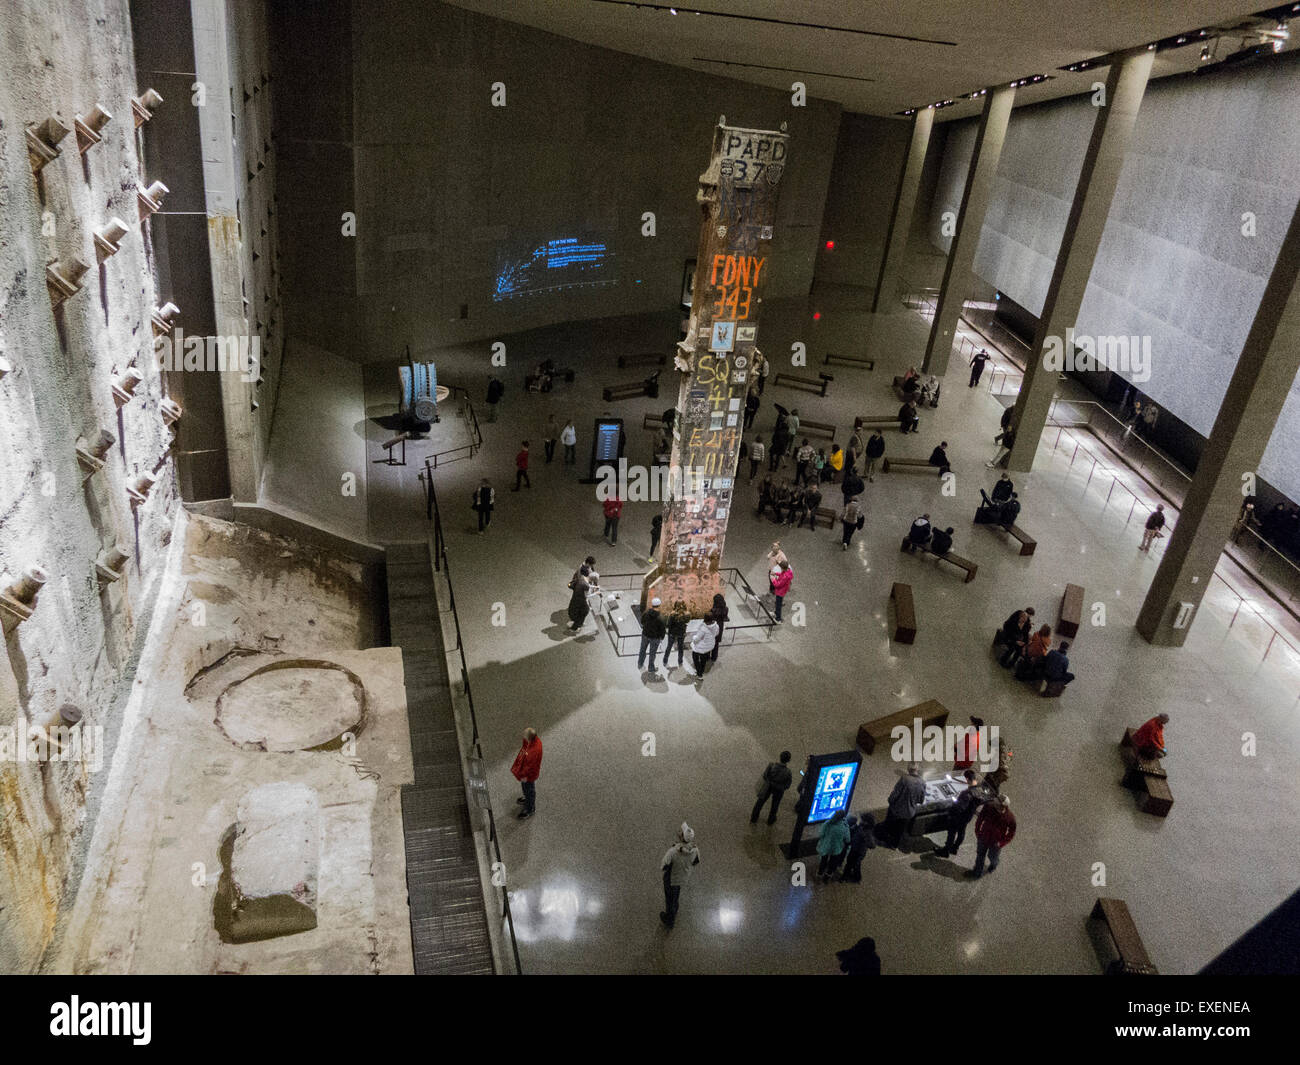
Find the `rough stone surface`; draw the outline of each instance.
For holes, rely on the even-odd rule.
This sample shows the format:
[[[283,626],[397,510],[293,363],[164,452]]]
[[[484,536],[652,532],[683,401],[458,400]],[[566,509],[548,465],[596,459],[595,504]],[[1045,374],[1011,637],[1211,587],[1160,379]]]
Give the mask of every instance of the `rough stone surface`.
[[[229,872],[231,881],[230,940],[237,942],[299,932],[315,928],[321,841],[319,801],[315,790],[303,784],[282,781],[260,786],[244,795],[236,809],[237,822]]]
[[[216,724],[233,743],[246,748],[273,751],[305,750],[333,741],[346,731],[357,732],[364,713],[364,689],[356,676],[331,662],[294,660],[274,663],[235,682],[218,697]]]

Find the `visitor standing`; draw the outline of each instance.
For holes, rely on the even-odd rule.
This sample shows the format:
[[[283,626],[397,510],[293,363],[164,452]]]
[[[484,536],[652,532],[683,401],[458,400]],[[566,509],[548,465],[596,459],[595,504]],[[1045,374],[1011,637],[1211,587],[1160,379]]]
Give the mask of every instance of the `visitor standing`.
[[[569,419],[561,432],[560,441],[565,448],[564,465],[576,464],[576,432],[573,421]]]
[[[571,596],[567,610],[571,623],[570,628],[575,631],[579,629],[585,621],[590,611],[587,597],[592,585],[589,579],[591,572],[590,568],[584,564],[580,569],[578,574],[570,581]]]
[[[811,463],[815,452],[808,439],[804,438],[796,454],[796,484],[803,485],[809,480]]]
[[[966,769],[964,773],[967,788],[959,794],[949,813],[948,830],[944,846],[934,852],[934,857],[949,857],[957,854],[964,839],[967,827],[978,811],[987,796],[977,786],[978,778],[972,769]]]
[[[716,645],[718,633],[718,626],[711,612],[704,616],[700,625],[692,636],[691,643],[693,663],[696,675],[695,679],[697,684],[702,682],[711,653]]]
[[[666,671],[670,670],[668,658],[675,646],[678,657],[677,667],[682,667],[684,658],[684,644],[689,618],[684,601],[676,599],[670,613],[667,624],[667,641],[663,658],[663,666]]]
[[[985,365],[991,358],[986,349],[980,349],[970,358],[971,373],[968,387],[976,387],[979,383]]]
[[[851,542],[854,533],[863,527],[865,519],[859,500],[855,497],[849,500],[841,512],[840,519],[842,526],[842,550],[847,551]]]
[[[531,487],[528,474],[529,448],[529,442],[525,439],[521,444],[521,450],[515,455],[516,475],[516,482],[512,491],[520,491],[521,482],[526,487]]]
[[[790,751],[782,751],[777,762],[769,763],[760,778],[756,793],[757,799],[751,813],[750,824],[756,824],[764,806],[770,798],[771,802],[767,824],[774,824],[783,795],[792,783],[792,773],[788,766],[792,756]]]
[[[766,451],[762,436],[758,434],[755,438],[749,453],[750,468],[749,475],[749,482],[752,483],[754,477],[765,457]]]
[[[559,426],[553,414],[547,418],[544,434],[545,463],[550,464],[553,459],[559,434]]]
[[[489,413],[488,420],[493,423],[496,419],[498,406],[504,393],[504,385],[494,374],[488,383],[486,397]]]
[[[1155,538],[1160,535],[1165,522],[1164,509],[1163,504],[1158,504],[1155,511],[1151,513],[1146,521],[1140,551],[1149,551],[1151,545]]]
[[[784,600],[790,589],[793,579],[793,573],[792,569],[787,561],[782,561],[772,569],[772,586],[775,599],[775,610],[774,615],[776,624],[782,624],[782,613]]]
[[[747,431],[751,428],[760,406],[760,400],[758,392],[752,387],[747,394],[743,423],[743,429]]]
[[[839,879],[858,884],[861,880],[861,863],[867,850],[874,849],[876,845],[874,835],[875,822],[872,816],[865,813],[861,815],[851,815],[847,818],[850,831],[850,838],[843,871]]]
[[[818,875],[824,885],[838,868],[849,845],[850,839],[850,829],[846,821],[846,811],[842,809],[836,811],[823,827],[815,848],[820,857],[818,868]]]
[[[539,778],[542,759],[542,743],[535,729],[529,727],[524,730],[522,744],[510,771],[521,784],[522,797],[515,801],[524,807],[517,817],[521,820],[531,817],[536,809],[536,782]]]
[[[920,769],[918,763],[910,763],[906,775],[900,777],[889,795],[886,820],[881,829],[882,840],[887,846],[896,847],[900,845],[903,834],[925,801],[925,784],[920,775]]]
[[[642,632],[638,660],[638,670],[643,669],[648,650],[649,656],[649,673],[653,676],[657,676],[656,658],[660,644],[667,632],[667,624],[659,610],[662,601],[657,596],[651,600],[650,606],[641,616],[641,628]]]
[[[712,613],[713,617],[717,624],[718,628],[715,644],[710,656],[713,662],[717,662],[722,639],[722,635],[725,630],[726,623],[730,620],[729,615],[729,610],[724,597],[720,592],[713,596]]]
[[[1010,801],[1007,796],[999,795],[982,806],[976,819],[975,829],[976,843],[976,862],[974,868],[966,875],[974,880],[983,874],[986,856],[988,861],[988,873],[992,873],[998,867],[1001,851],[1013,840],[1016,830],[1016,820],[1010,809]]]
[[[494,492],[487,478],[483,478],[473,494],[472,508],[476,511],[478,519],[478,532],[482,533],[488,529],[491,523],[494,506]]]
[[[885,453],[885,441],[881,433],[877,428],[866,442],[865,453],[866,460],[865,471],[868,481],[874,482],[874,475],[876,464]]]
[[[653,560],[661,538],[663,518],[662,512],[654,516],[651,525],[651,542],[649,552],[649,558]]]
[[[605,520],[603,536],[611,546],[616,546],[618,526],[624,504],[620,497],[616,494],[604,501],[603,510]]]
[[[678,832],[676,842],[668,849],[661,863],[665,898],[665,910],[660,915],[661,920],[670,930],[674,925],[679,906],[681,889],[688,879],[692,870],[700,861],[700,854],[696,845],[694,830],[684,821]]]

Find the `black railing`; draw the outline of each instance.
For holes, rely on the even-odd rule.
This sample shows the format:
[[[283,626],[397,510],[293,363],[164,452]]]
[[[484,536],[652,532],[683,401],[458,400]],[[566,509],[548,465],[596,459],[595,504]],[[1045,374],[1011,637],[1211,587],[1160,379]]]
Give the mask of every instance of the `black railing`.
[[[450,564],[445,548],[445,542],[430,462],[427,458],[425,468],[419,475],[424,484],[426,499],[426,513],[433,526],[435,571],[444,573],[448,595],[448,605],[452,615],[455,635],[455,652],[458,657],[462,688],[468,706],[472,730],[471,746],[473,755],[481,762],[485,761],[469,676],[468,668],[450,571]],[[507,886],[503,884],[501,888],[502,915],[507,925],[516,973],[523,974]],[[505,868],[494,814],[489,800],[485,808],[488,816],[489,838],[495,863],[501,868]]]
[[[472,402],[466,389],[460,386],[448,386],[451,396],[457,398],[458,412],[465,420],[470,439],[469,443],[435,453],[427,457],[426,466],[431,462],[433,468],[437,468],[441,465],[459,458],[472,458],[482,446],[482,434]]]

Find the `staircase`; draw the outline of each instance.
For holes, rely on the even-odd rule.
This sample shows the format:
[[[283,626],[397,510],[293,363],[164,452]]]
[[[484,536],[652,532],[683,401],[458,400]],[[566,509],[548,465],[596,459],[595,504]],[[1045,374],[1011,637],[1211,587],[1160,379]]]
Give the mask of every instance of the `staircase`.
[[[415,972],[419,974],[494,974],[493,953],[477,857],[470,822],[429,549],[426,543],[385,545],[391,643],[402,650],[415,783],[402,789],[402,808],[408,890]]]

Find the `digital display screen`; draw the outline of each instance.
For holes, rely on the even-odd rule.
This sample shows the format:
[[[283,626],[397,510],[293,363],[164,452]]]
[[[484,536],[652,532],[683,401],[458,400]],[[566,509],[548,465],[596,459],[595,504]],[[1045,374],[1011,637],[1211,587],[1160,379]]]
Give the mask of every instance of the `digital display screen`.
[[[808,823],[817,823],[827,820],[839,810],[847,810],[852,794],[859,763],[854,762],[823,766],[818,771]]]
[[[595,459],[598,464],[606,462],[616,463],[619,456],[619,440],[621,432],[621,421],[598,421],[596,425],[595,438]]]
[[[521,251],[511,251],[500,259],[493,289],[493,301],[499,301],[527,295],[573,288],[616,284],[614,257],[606,242],[595,237],[579,236],[564,236],[540,242]]]

